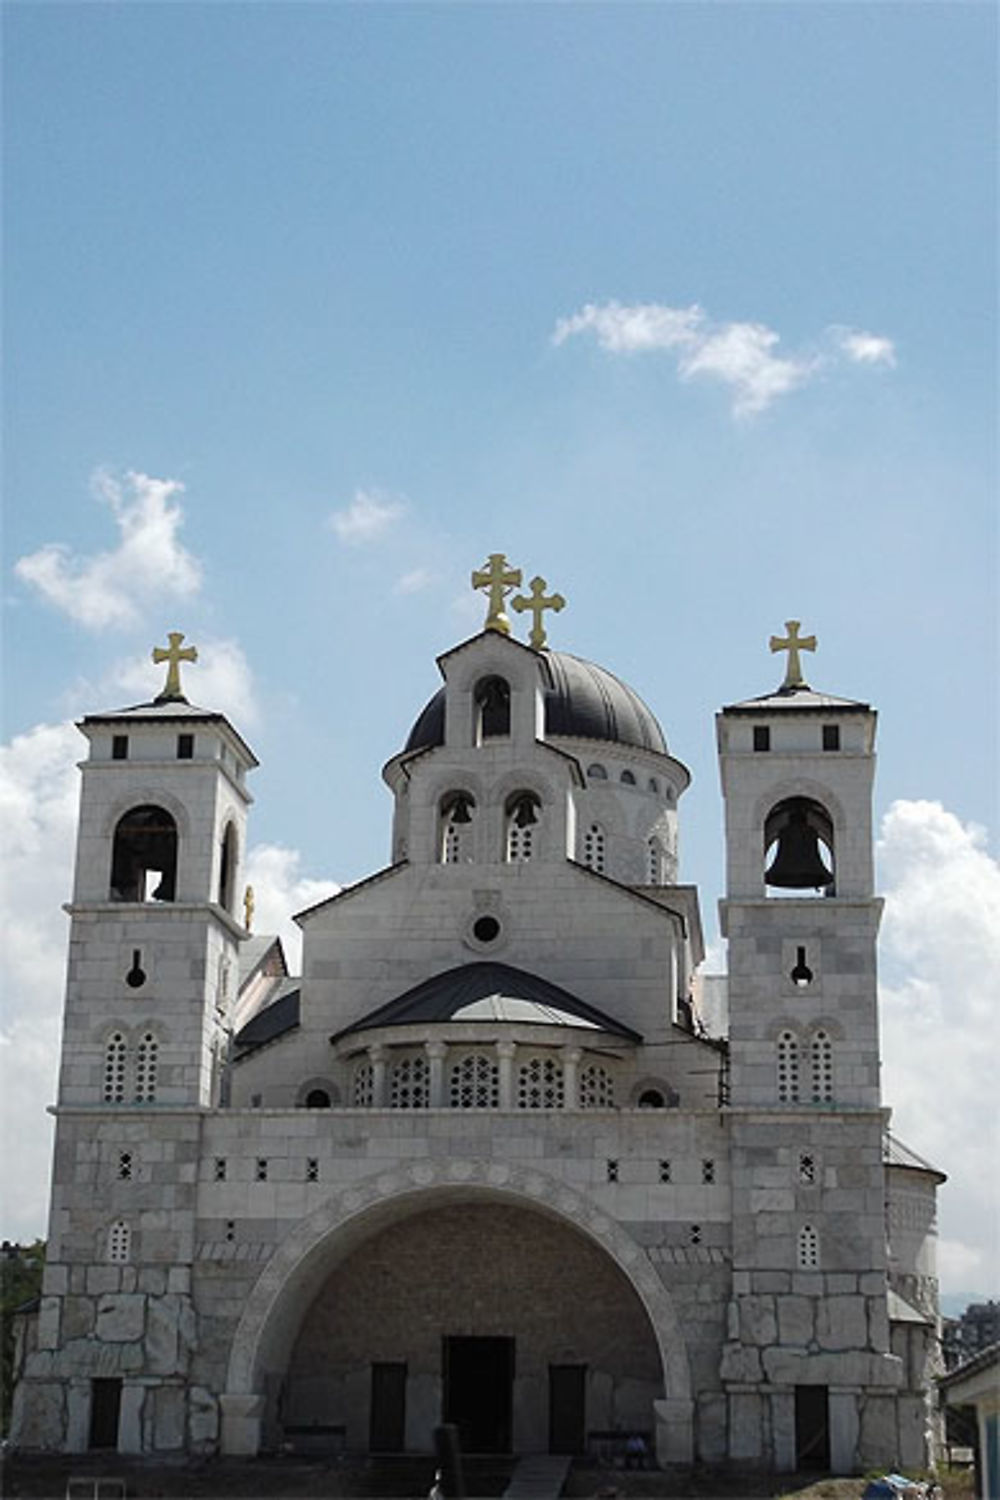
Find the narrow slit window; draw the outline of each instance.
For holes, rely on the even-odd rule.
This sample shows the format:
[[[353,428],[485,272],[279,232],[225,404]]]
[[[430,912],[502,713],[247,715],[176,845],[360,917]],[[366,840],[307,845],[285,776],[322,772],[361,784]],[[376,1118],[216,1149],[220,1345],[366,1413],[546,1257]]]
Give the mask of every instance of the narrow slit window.
[[[822,747],[824,751],[838,751],[841,747],[840,726],[836,724],[822,725]]]
[[[177,759],[184,760],[189,760],[193,758],[194,750],[194,737],[193,733],[180,733],[177,737]]]
[[[753,727],[753,750],[756,752],[765,752],[769,751],[771,747],[770,734],[770,726],[765,726],[757,725]]]

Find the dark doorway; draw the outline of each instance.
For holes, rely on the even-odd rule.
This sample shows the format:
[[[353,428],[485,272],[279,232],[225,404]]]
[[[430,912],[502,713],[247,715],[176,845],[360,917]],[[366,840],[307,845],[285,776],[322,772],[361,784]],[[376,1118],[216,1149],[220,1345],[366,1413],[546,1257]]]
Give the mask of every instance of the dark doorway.
[[[828,1389],[825,1385],[795,1386],[795,1416],[796,1464],[799,1469],[828,1471],[830,1467],[829,1419],[828,1410]]]
[[[118,1449],[122,1382],[121,1378],[98,1378],[91,1381],[91,1402],[89,1444],[90,1449]]]
[[[555,1454],[577,1455],[584,1452],[586,1444],[586,1365],[549,1365],[549,1452]]]
[[[402,1452],[405,1448],[405,1401],[407,1366],[401,1362],[380,1362],[371,1364],[371,1381],[369,1448],[373,1452]]]
[[[511,1451],[512,1395],[514,1368],[514,1339],[510,1337],[445,1337],[444,1342],[444,1422],[457,1425],[463,1453],[507,1453]]]

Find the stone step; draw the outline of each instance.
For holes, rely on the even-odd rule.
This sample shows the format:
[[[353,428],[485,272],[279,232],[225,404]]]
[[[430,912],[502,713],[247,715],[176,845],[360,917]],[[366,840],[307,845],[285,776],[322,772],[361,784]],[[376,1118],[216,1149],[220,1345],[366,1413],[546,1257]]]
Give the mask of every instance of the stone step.
[[[561,1493],[572,1459],[566,1455],[530,1454],[519,1458],[507,1488],[503,1493],[503,1500],[556,1500]]]

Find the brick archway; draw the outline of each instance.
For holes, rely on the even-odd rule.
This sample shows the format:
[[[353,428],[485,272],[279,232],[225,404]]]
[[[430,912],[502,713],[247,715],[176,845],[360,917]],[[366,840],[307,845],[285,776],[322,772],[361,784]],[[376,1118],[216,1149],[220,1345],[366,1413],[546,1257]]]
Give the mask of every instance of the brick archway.
[[[672,1300],[641,1248],[626,1231],[583,1194],[540,1172],[493,1162],[458,1159],[440,1163],[422,1162],[376,1174],[336,1193],[282,1242],[250,1293],[231,1345],[226,1391],[222,1398],[222,1450],[231,1454],[253,1454],[260,1448],[266,1395],[285,1374],[302,1313],[341,1262],[371,1236],[414,1213],[444,1203],[504,1201],[537,1212],[580,1233],[607,1254],[635,1291],[649,1320],[659,1353],[665,1398],[656,1401],[657,1449],[661,1462],[689,1462],[692,1456],[692,1398],[686,1346]]]

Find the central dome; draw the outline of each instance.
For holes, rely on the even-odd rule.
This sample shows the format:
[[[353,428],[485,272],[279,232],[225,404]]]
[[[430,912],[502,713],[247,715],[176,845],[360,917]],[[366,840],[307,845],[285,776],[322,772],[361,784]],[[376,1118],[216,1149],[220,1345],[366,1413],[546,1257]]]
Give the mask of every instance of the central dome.
[[[545,731],[547,737],[582,738],[607,741],[664,754],[669,753],[663,731],[651,711],[632,689],[606,669],[567,653],[547,651],[539,655],[546,681],[544,691]],[[428,702],[415,722],[406,742],[404,754],[444,744],[445,688],[441,688]]]

